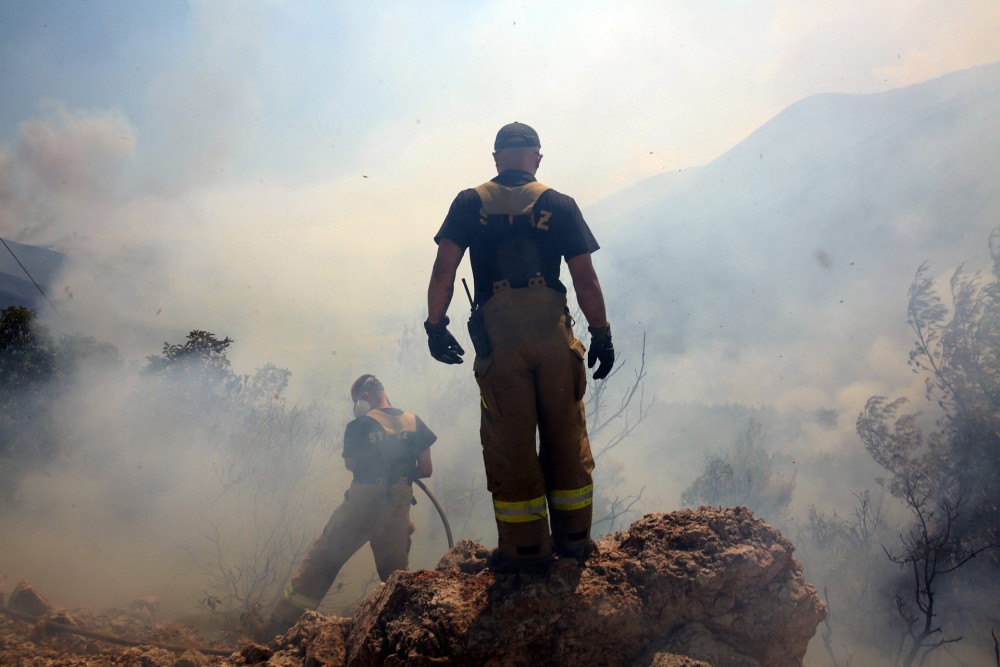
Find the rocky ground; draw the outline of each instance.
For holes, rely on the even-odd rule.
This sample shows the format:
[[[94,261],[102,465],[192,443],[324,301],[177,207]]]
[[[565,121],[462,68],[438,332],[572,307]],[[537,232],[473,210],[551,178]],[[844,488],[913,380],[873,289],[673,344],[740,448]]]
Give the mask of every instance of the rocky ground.
[[[136,599],[123,609],[94,610],[85,608],[68,610],[53,605],[27,582],[20,582],[5,600],[0,594],[0,602],[6,602],[0,615],[0,665],[46,667],[141,665],[149,667],[170,666],[182,667],[213,664],[206,656],[216,652],[214,664],[222,664],[222,658],[233,652],[225,646],[233,643],[232,639],[207,641],[192,626],[163,620],[160,616],[159,604],[155,597]]]
[[[812,586],[805,582],[791,543],[744,508],[705,508],[644,516],[627,529],[600,539],[599,552],[581,568],[573,561],[556,561],[548,576],[493,573],[485,569],[486,547],[466,540],[447,553],[434,571],[397,572],[366,599],[350,619],[310,613],[270,647],[238,640],[195,650],[203,642],[191,628],[158,620],[155,601],[136,601],[128,609],[97,613],[84,610],[59,611],[28,587],[12,592],[6,609],[43,618],[32,622],[0,614],[0,665],[190,667],[206,665],[288,667],[358,665],[620,665],[624,667],[795,667],[801,665],[809,640],[826,613]],[[130,648],[108,643],[104,634],[143,642]],[[63,626],[87,627],[90,637],[64,632]]]

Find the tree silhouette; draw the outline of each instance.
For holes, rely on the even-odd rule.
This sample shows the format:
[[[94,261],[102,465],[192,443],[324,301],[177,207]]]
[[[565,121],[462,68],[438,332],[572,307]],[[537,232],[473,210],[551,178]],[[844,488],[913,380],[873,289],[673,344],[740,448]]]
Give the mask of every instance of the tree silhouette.
[[[56,349],[46,327],[38,322],[35,311],[20,306],[11,306],[0,311],[0,502],[11,504],[17,502],[21,478],[30,470],[49,459],[55,451],[58,430],[49,417],[60,373],[56,361]]]
[[[907,401],[901,398],[891,401],[882,396],[872,396],[857,421],[858,432],[872,458],[891,475],[886,482],[893,494],[905,500],[907,489],[915,485],[934,502],[963,498],[968,511],[954,527],[955,538],[975,544],[976,540],[996,543],[1000,529],[1000,229],[990,235],[989,246],[993,263],[993,282],[984,284],[980,273],[969,275],[959,266],[950,282],[952,309],[946,307],[924,263],[918,270],[909,292],[908,322],[916,338],[908,363],[915,373],[925,374],[926,400],[938,409],[933,429],[928,429],[920,412],[902,413]]]
[[[895,594],[896,609],[905,626],[900,638],[896,657],[909,667],[919,658],[921,665],[932,651],[960,640],[962,636],[947,636],[938,617],[942,576],[956,572],[978,554],[996,547],[1000,530],[1000,228],[989,237],[993,281],[984,283],[981,273],[969,274],[960,266],[950,280],[951,309],[942,299],[925,263],[919,267],[909,291],[908,323],[916,338],[908,362],[914,373],[925,374],[925,398],[937,415],[931,423],[918,412],[903,412],[907,399],[889,400],[882,396],[871,396],[857,421],[857,432],[874,461],[890,474],[880,481],[913,514],[913,524],[899,536],[902,550],[883,547],[887,558],[913,575]]]
[[[45,326],[38,322],[35,311],[21,306],[11,306],[0,311],[0,387],[3,391],[3,397],[8,400],[15,392],[28,390],[34,386],[46,383],[58,377],[55,346]]]
[[[936,602],[941,578],[956,571],[988,547],[967,548],[956,538],[954,531],[962,504],[961,498],[954,504],[945,499],[939,500],[936,507],[931,504],[932,491],[917,479],[908,478],[901,481],[900,494],[916,520],[906,533],[901,535],[902,552],[883,547],[889,560],[911,571],[910,601],[902,593],[895,595],[895,606],[905,625],[905,632],[901,634],[897,650],[897,661],[902,655],[904,667],[909,667],[920,657],[921,665],[930,653],[948,644],[961,641],[961,636],[946,637],[937,618]]]
[[[311,533],[303,528],[304,519],[314,508],[322,468],[317,465],[336,451],[327,442],[325,411],[316,403],[304,407],[287,405],[284,395],[292,373],[269,362],[249,376],[235,373],[226,354],[235,340],[195,329],[182,344],[163,343],[162,354],[149,356],[135,407],[143,413],[142,427],[155,423],[162,439],[177,442],[179,447],[194,437],[209,456],[217,485],[212,500],[205,506],[197,532],[201,539],[187,550],[183,563],[203,579],[205,596],[217,610],[239,611],[241,621],[235,625],[251,625],[278,595],[310,542]]]
[[[763,426],[751,418],[745,433],[729,450],[708,454],[704,470],[682,494],[681,501],[685,506],[712,505],[730,506],[743,505],[771,520],[777,519],[790,503],[794,485],[794,476],[789,479],[774,469],[774,455],[764,447],[765,433]]]

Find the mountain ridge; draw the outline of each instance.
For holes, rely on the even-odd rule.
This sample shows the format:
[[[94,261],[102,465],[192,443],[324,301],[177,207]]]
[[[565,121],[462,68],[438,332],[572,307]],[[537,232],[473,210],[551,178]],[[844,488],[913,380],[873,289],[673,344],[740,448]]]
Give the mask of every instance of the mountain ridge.
[[[10,306],[19,306],[38,309],[44,306],[45,299],[39,291],[32,279],[48,294],[54,279],[70,260],[67,255],[47,247],[20,243],[4,238],[5,247],[0,247],[0,309]]]
[[[671,350],[678,353],[704,337],[718,337],[720,328],[753,338],[753,332],[782,328],[788,341],[804,333],[799,323],[782,312],[788,302],[831,305],[879,277],[886,284],[859,302],[901,302],[914,270],[927,259],[943,267],[977,259],[992,227],[997,224],[996,203],[1000,195],[1000,139],[991,119],[1000,117],[1000,62],[892,91],[865,95],[827,94],[812,96],[792,105],[720,157],[694,172],[686,184],[674,179],[659,197],[650,195],[652,178],[637,204],[614,207],[615,195],[585,213],[607,250],[607,291],[625,298],[609,299],[621,318],[642,320],[646,327],[670,331]],[[692,328],[670,312],[656,313],[663,304],[676,303],[679,311],[705,310],[714,301],[724,301],[726,311]],[[774,298],[760,298],[768,290]]]

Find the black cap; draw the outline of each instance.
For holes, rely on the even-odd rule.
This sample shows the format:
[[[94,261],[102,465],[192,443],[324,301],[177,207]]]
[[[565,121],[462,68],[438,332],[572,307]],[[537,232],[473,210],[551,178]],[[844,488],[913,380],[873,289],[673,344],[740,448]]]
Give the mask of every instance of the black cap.
[[[540,148],[540,141],[537,133],[534,129],[527,125],[519,122],[515,122],[503,126],[497,133],[494,145],[494,150],[498,150],[508,148],[516,148],[531,147]]]

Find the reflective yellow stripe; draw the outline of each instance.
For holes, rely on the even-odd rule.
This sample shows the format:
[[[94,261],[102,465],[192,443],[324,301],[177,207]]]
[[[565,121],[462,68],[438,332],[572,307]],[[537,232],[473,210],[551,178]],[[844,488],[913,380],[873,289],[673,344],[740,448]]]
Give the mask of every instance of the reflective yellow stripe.
[[[516,501],[512,502],[493,500],[496,520],[511,523],[518,523],[539,520],[547,517],[546,502],[544,496],[525,501]]]
[[[321,600],[310,598],[295,591],[290,582],[284,590],[283,596],[285,600],[297,608],[305,610],[313,610],[317,609],[321,602]]]
[[[551,490],[549,493],[549,502],[553,510],[558,510],[567,511],[580,509],[592,505],[593,499],[593,483],[584,487],[578,489],[564,490]]]

